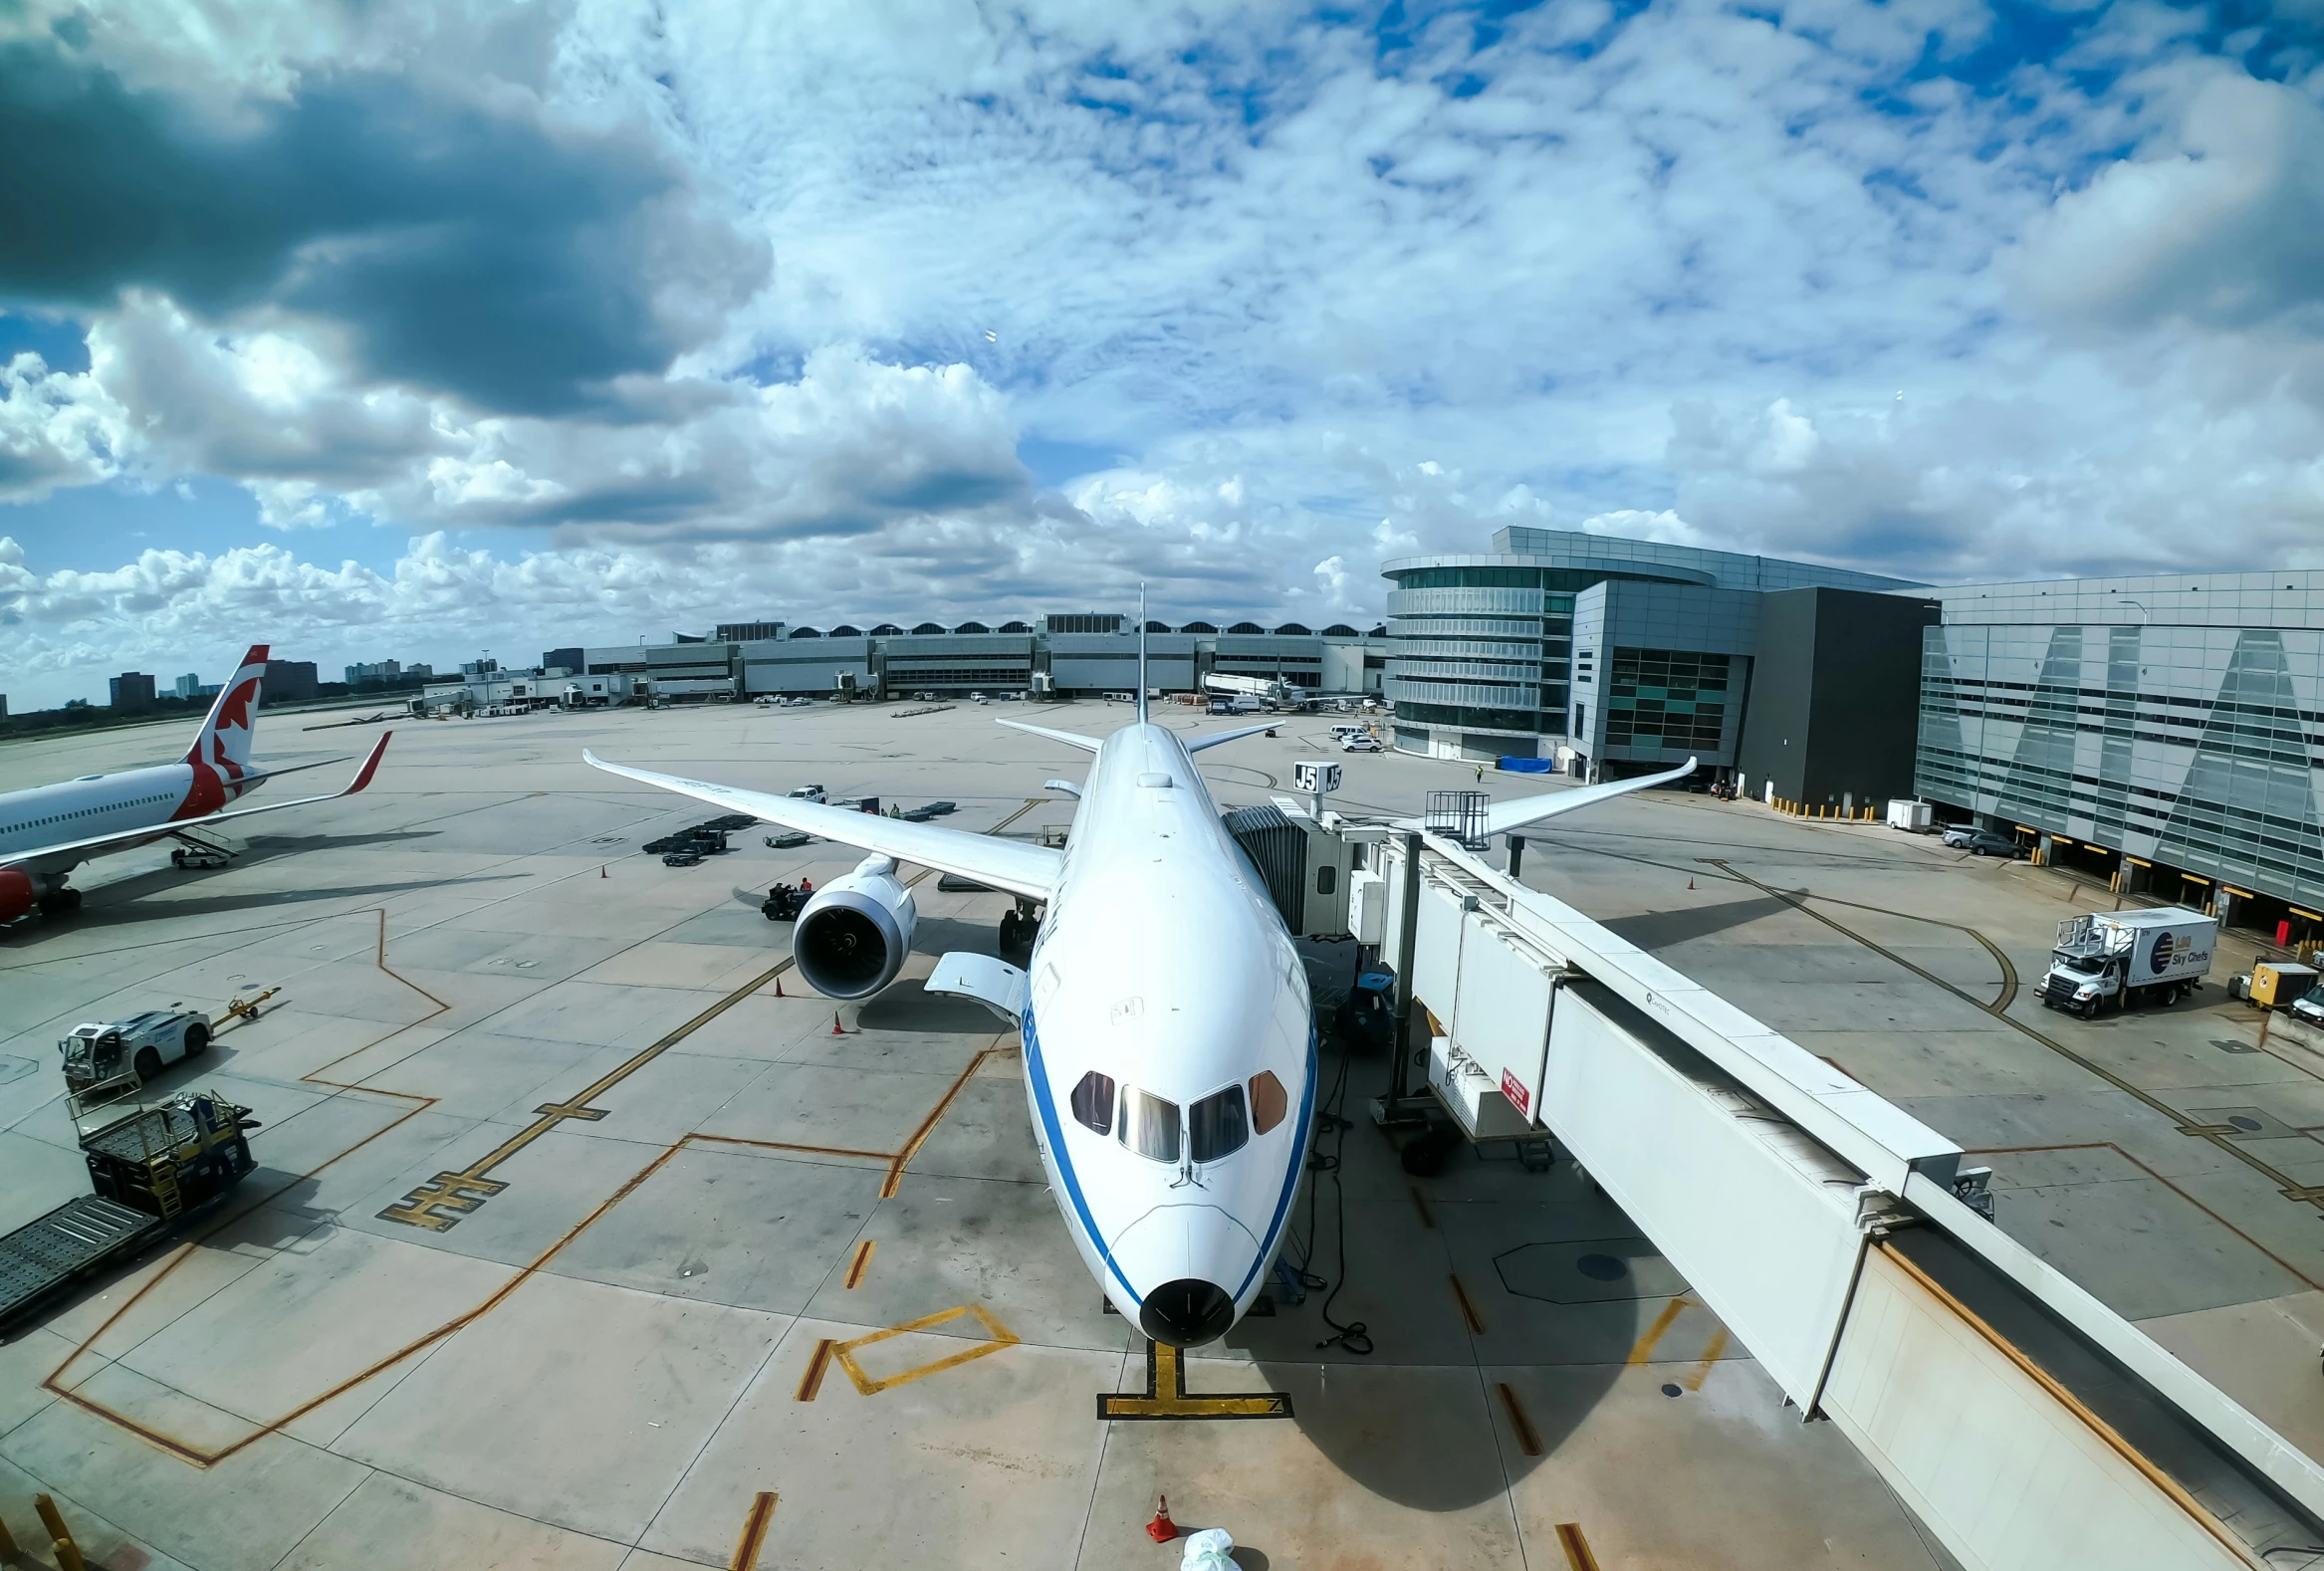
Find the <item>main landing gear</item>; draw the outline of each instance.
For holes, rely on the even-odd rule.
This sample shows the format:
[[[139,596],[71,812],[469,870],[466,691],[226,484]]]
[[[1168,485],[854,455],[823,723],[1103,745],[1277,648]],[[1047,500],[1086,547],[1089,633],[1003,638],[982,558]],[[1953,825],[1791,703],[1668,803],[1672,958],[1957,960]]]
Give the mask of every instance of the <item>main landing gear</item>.
[[[39,908],[45,916],[56,918],[68,916],[78,912],[82,904],[82,892],[59,881],[39,897]]]

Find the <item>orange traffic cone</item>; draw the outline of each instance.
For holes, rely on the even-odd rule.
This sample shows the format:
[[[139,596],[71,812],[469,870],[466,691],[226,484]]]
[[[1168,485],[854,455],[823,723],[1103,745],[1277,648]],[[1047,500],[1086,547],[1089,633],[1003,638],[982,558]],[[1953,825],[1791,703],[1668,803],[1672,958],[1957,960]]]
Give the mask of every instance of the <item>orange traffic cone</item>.
[[[600,878],[602,879],[608,876],[605,866],[601,864],[600,869]]]
[[[835,1036],[846,1034],[837,1011],[834,1011],[833,1022],[830,1033]]]
[[[1696,884],[1694,879],[1690,878],[1688,888],[1691,892],[1696,889]]]
[[[1158,1543],[1167,1542],[1178,1536],[1178,1529],[1168,1513],[1166,1494],[1158,1496],[1158,1507],[1155,1516],[1146,1526],[1146,1531],[1151,1539]]]
[[[785,997],[782,986],[780,975],[777,976],[775,987],[775,995],[779,1000]]]

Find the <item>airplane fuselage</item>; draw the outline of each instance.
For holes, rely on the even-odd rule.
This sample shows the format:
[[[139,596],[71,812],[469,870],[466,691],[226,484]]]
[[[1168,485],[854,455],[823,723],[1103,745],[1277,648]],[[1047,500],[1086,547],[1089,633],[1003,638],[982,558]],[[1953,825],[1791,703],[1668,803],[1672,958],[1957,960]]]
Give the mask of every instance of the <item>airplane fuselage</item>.
[[[208,766],[182,762],[79,779],[0,794],[0,866],[17,866],[35,874],[66,870],[89,857],[87,852],[17,860],[12,853],[25,849],[147,828],[163,833],[169,823],[219,810],[259,784],[254,779],[228,777]]]
[[[1175,732],[1143,723],[1120,730],[1101,745],[1083,787],[1059,881],[1029,965],[1030,1001],[1023,1021],[1025,1074],[1043,1163],[1075,1245],[1115,1306],[1155,1340],[1187,1346],[1216,1339],[1252,1304],[1282,1237],[1306,1156],[1313,1114],[1317,1058],[1309,993],[1300,960],[1274,904],[1225,828],[1194,764]]]

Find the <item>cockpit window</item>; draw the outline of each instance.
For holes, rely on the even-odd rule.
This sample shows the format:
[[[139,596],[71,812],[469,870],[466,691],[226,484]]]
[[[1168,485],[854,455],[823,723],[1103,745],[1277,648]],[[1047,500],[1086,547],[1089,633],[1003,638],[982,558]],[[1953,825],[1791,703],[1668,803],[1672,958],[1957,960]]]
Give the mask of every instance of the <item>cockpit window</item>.
[[[1071,1111],[1078,1122],[1100,1135],[1109,1134],[1112,1129],[1115,1093],[1115,1083],[1113,1078],[1091,1070],[1075,1085],[1070,1096]]]
[[[1240,1149],[1249,1139],[1249,1129],[1242,1086],[1233,1085],[1193,1103],[1188,1113],[1190,1151],[1194,1162],[1205,1163],[1221,1159]]]
[[[1264,1136],[1282,1122],[1287,1112],[1287,1095],[1278,1078],[1271,1071],[1263,1071],[1250,1081],[1250,1106],[1255,1133]]]
[[[1167,1163],[1177,1163],[1180,1151],[1180,1110],[1177,1104],[1136,1089],[1128,1089],[1122,1093],[1118,1136],[1121,1142],[1149,1159]]]

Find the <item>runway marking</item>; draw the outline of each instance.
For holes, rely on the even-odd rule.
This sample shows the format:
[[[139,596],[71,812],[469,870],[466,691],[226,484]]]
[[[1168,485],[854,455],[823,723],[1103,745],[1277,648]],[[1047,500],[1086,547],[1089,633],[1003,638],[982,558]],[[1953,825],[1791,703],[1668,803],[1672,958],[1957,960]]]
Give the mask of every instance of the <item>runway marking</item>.
[[[1578,1523],[1566,1522],[1556,1524],[1555,1533],[1566,1560],[1568,1571],[1599,1571],[1599,1566]]]
[[[480,1183],[495,1169],[567,1120],[599,1121],[609,1112],[589,1104],[795,966],[794,958],[787,956],[752,980],[612,1069],[573,1097],[537,1107],[537,1120],[466,1168],[437,1175],[376,1215],[383,1220],[437,1232],[447,1231],[508,1185]],[[902,1170],[949,1106],[949,1093],[898,1153],[892,1155],[889,1178],[880,1195],[891,1199]],[[1033,798],[984,833],[997,833],[1046,799]],[[849,1152],[830,1148],[796,1147],[823,1154],[891,1157],[886,1153]],[[907,881],[907,888],[924,881],[933,870],[924,868]]]
[[[437,1104],[438,1098],[323,1079],[324,1073],[449,1010],[452,1007],[385,965],[385,909],[378,906],[374,960],[379,970],[435,1005],[433,1010],[334,1059],[302,1078],[303,1082],[411,1102],[411,1109],[312,1169],[227,1216],[177,1247],[165,1264],[70,1353],[41,1384],[48,1392],[201,1469],[213,1466],[439,1342],[496,1309],[576,1239],[680,1153],[700,1141],[811,1154],[847,1155],[888,1163],[882,1197],[894,1195],[903,1171],[963,1085],[989,1056],[1015,1049],[991,1044],[980,1050],[901,1151],[892,1153],[850,1151],[692,1132],[672,1143],[485,1299],[238,1440],[216,1450],[205,1450],[147,1425],[63,1383],[67,1372],[151,1291],[170,1276],[205,1239]],[[1035,797],[995,827],[996,831],[1046,800]],[[570,1107],[587,1101],[585,1094],[560,1106]],[[912,882],[929,876],[925,868]]]
[[[812,1402],[815,1400],[830,1363],[835,1343],[833,1339],[823,1338],[818,1341],[804,1372],[795,1399],[800,1402]]]
[[[1188,1394],[1185,1384],[1185,1361],[1181,1349],[1148,1342],[1146,1357],[1146,1381],[1142,1394],[1100,1393],[1097,1397],[1097,1417],[1102,1421],[1135,1420],[1185,1421],[1204,1420],[1286,1419],[1293,1417],[1289,1393],[1276,1392],[1217,1395]]]
[[[756,1495],[752,1506],[746,1517],[742,1533],[729,1566],[729,1571],[755,1571],[779,1496],[774,1491],[760,1491]]]
[[[1723,1325],[1713,1333],[1697,1366],[1689,1375],[1680,1381],[1682,1387],[1691,1392],[1699,1392],[1718,1361],[1725,1353],[1730,1341],[1730,1334]]]
[[[831,1355],[862,1395],[869,1396],[912,1382],[1019,1344],[1021,1340],[980,1303],[958,1306],[846,1341],[830,1344]],[[971,1315],[983,1325],[991,1339],[931,1362],[875,1381],[867,1375],[853,1357],[857,1350],[900,1335],[929,1329]]]
[[[843,1284],[846,1289],[852,1290],[859,1285],[866,1271],[876,1244],[876,1240],[865,1239],[858,1242],[854,1250]]]
[[[1650,1361],[1655,1346],[1677,1321],[1686,1308],[1696,1305],[1691,1293],[1682,1293],[1672,1298],[1634,1345],[1626,1358],[1626,1367],[1642,1367]]]
[[[1513,1389],[1506,1382],[1496,1384],[1520,1449],[1525,1456],[1537,1458],[1544,1454],[1541,1443]]]
[[[1778,889],[1732,868],[1723,858],[1703,859],[1980,1010],[2000,1022],[2171,1120],[2180,1134],[2203,1140],[2272,1182],[2287,1199],[2324,1210],[2324,1187],[2304,1186],[2244,1147],[2225,1126],[2199,1124],[2150,1091],[2005,1011],[2016,993],[2015,972],[1995,946],[1975,929],[1931,918],[1907,917],[1969,934],[2002,962],[2005,984],[2001,999],[1988,1005],[1955,984],[1919,966],[1806,904],[1810,898],[1853,907],[1851,902]],[[2294,1062],[2290,1065],[2323,1080]]]
[[[1485,1332],[1486,1327],[1457,1273],[1452,1273],[1448,1278],[1461,1313],[1471,1335],[1482,1336]]]

